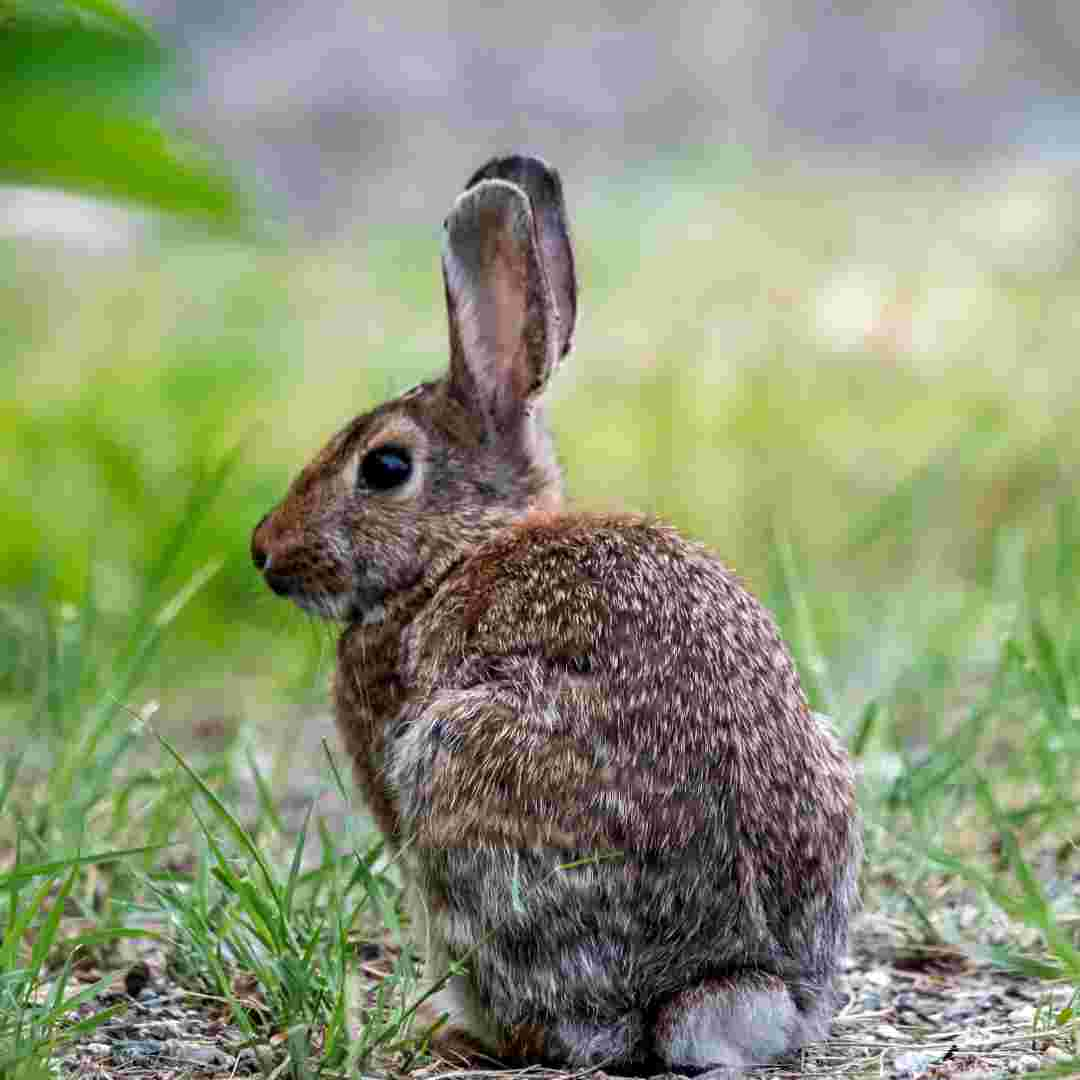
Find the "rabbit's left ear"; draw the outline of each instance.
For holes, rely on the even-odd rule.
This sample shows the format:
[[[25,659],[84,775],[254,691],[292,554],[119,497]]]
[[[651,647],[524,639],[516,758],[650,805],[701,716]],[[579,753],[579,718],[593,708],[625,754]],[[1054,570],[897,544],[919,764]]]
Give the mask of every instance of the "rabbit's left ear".
[[[532,406],[545,387],[561,353],[558,307],[546,274],[530,199],[521,187],[501,179],[483,179],[460,195],[445,223],[443,259],[450,332],[449,392],[496,435],[513,435],[527,427]]]

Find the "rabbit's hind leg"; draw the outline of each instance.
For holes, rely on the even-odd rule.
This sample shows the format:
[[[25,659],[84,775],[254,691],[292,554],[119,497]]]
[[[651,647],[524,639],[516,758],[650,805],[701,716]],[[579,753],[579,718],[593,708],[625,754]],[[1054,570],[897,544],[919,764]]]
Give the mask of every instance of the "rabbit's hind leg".
[[[632,1069],[643,1061],[645,1027],[641,1013],[632,1012],[612,1022],[605,1023],[590,1019],[564,1018],[555,1023],[547,1033],[543,1057],[550,1061],[564,1062],[575,1068],[606,1066]]]
[[[494,1037],[475,1008],[469,1008],[467,1001],[472,989],[459,979],[453,979],[438,994],[424,1002],[416,1016],[425,1025],[433,1024],[441,1016],[442,1022],[431,1042],[432,1048],[444,1059],[476,1065],[501,1061],[523,1065],[541,1062],[578,1068],[617,1066],[633,1072],[647,1061],[646,1026],[642,1014],[634,1011],[611,1022],[573,1017],[544,1021],[521,1021],[503,1029],[500,1036]]]
[[[430,1048],[441,1059],[459,1066],[476,1067],[499,1064],[502,1047],[476,1002],[474,992],[466,977],[459,975],[449,976],[435,993],[419,1004],[413,1018],[413,1034],[431,1030]]]
[[[780,977],[762,972],[748,971],[705,981],[675,993],[658,1009],[653,1028],[654,1051],[658,1059],[675,1071],[734,1070],[765,1063],[789,1054],[822,1035],[829,1011],[822,1009],[806,1013],[798,1007],[787,984]]]

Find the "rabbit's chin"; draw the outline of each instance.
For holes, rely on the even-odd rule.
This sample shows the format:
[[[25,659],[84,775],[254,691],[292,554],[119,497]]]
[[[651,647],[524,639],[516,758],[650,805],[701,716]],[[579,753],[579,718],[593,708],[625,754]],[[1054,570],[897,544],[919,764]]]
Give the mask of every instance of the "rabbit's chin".
[[[352,591],[335,593],[323,592],[302,593],[298,592],[290,594],[289,598],[304,611],[328,621],[368,626],[380,624],[386,618],[386,610],[383,603],[385,593],[383,589],[361,588]]]
[[[325,620],[337,622],[352,622],[355,615],[354,597],[347,593],[332,594],[326,593],[310,593],[296,592],[288,594],[288,598],[302,610]]]

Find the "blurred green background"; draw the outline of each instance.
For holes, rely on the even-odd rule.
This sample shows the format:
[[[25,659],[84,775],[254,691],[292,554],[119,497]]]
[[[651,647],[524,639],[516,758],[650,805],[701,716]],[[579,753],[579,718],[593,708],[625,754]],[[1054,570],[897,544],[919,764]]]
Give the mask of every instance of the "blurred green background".
[[[1080,288],[1080,200],[1070,162],[1031,151],[988,153],[973,162],[827,146],[706,131],[649,145],[632,125],[600,127],[586,154],[588,116],[571,132],[538,113],[536,149],[563,170],[579,255],[584,309],[576,347],[556,382],[549,408],[574,502],[660,513],[711,544],[780,614],[816,700],[850,730],[867,701],[902,698],[905,678],[935,655],[960,673],[949,693],[962,699],[998,645],[1003,620],[1037,596],[1071,621],[1061,585],[1063,549],[1073,552],[1080,396],[1074,375]],[[0,693],[11,716],[39,695],[44,620],[76,609],[89,586],[96,596],[102,653],[125,639],[164,550],[182,535],[185,544],[156,592],[159,603],[221,564],[176,620],[146,686],[180,727],[206,716],[271,723],[295,704],[322,702],[333,653],[331,633],[267,593],[249,564],[249,531],[325,438],[353,414],[443,368],[445,325],[438,261],[440,221],[470,169],[509,136],[528,138],[527,113],[473,127],[454,151],[406,133],[380,163],[361,142],[334,190],[367,191],[326,206],[289,189],[287,172],[267,182],[257,154],[228,145],[196,160],[184,143],[160,157],[161,173],[53,140],[59,173],[12,173],[12,136],[4,146],[9,182],[0,212],[0,455]],[[171,109],[183,84],[154,45],[150,55],[93,55],[86,70],[55,49],[36,50],[60,115],[92,85],[126,117],[161,116],[213,146],[213,109]],[[55,188],[108,195],[108,205],[47,193]],[[898,730],[925,735],[925,701]],[[215,60],[192,46],[184,78]],[[84,4],[80,20],[97,20],[109,5]],[[265,23],[281,29],[280,7],[267,5]],[[100,80],[103,61],[124,77]],[[183,19],[156,11],[174,32]],[[24,100],[44,100],[36,82]]]

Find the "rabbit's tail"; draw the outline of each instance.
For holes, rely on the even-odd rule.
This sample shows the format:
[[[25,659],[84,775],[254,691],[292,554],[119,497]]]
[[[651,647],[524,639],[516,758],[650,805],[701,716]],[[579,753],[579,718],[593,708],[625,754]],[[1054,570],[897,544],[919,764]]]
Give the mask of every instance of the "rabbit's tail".
[[[824,1036],[833,1007],[833,991],[818,988],[816,994],[803,986],[791,987],[777,975],[747,970],[722,978],[710,979],[676,993],[658,1009],[653,1029],[654,1055],[674,1071],[737,1070],[791,1054],[803,1045]]]

